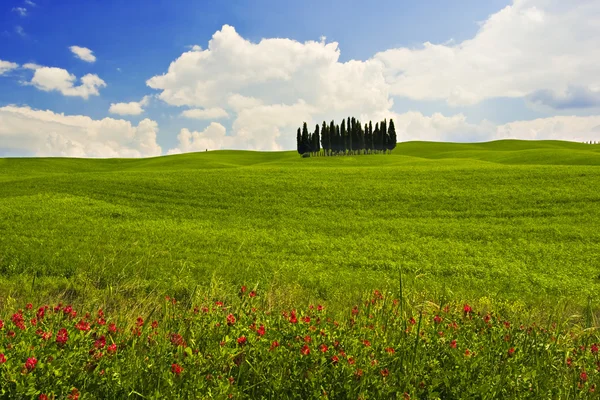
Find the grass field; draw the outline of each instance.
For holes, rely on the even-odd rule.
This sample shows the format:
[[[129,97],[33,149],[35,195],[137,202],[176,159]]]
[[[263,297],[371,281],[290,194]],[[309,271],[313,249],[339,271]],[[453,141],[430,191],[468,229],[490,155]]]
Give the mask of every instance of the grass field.
[[[493,302],[514,301],[537,306],[565,304],[596,307],[600,288],[600,146],[554,141],[501,141],[471,144],[412,142],[399,144],[393,155],[301,158],[294,152],[273,153],[220,151],[143,159],[0,159],[0,289],[15,299],[40,301],[62,295],[74,299],[107,303],[171,294],[183,299],[195,290],[251,284],[269,292],[274,302],[320,301],[346,306],[370,289],[396,287],[401,270],[407,288],[432,295],[474,300],[484,297]]]
[[[48,399],[127,398],[317,398],[480,399],[594,398],[600,381],[599,326],[600,306],[600,146],[563,142],[502,141],[472,144],[411,142],[399,144],[392,155],[299,158],[294,152],[271,153],[222,151],[133,160],[45,159],[0,159],[0,397]]]

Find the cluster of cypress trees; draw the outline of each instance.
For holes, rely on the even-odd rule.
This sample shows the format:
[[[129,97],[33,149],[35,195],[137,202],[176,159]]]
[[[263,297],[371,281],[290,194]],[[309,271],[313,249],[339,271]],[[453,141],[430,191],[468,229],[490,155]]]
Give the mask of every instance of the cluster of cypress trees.
[[[302,128],[298,128],[297,135],[297,150],[299,154],[323,155],[327,156],[340,155],[349,155],[383,153],[387,153],[396,147],[397,138],[394,124],[392,119],[388,122],[384,120],[374,125],[370,121],[363,126],[358,119],[349,117],[337,125],[333,120],[328,124],[324,120],[321,127],[317,124],[313,133],[309,132],[305,121]]]

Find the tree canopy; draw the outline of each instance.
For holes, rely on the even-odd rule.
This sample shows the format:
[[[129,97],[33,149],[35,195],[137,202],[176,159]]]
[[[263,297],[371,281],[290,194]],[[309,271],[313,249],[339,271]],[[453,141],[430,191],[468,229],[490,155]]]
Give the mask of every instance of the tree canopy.
[[[360,121],[353,117],[349,117],[337,125],[333,119],[329,124],[324,120],[321,126],[317,123],[313,132],[309,132],[306,121],[297,131],[297,150],[299,154],[309,153],[313,155],[333,156],[335,155],[386,154],[390,152],[396,147],[397,137],[393,120],[376,122],[374,129],[371,121],[362,125]]]

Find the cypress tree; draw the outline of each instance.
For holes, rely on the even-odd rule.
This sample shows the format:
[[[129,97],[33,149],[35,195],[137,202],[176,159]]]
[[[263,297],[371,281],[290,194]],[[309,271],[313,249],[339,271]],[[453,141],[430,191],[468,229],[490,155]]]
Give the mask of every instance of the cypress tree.
[[[310,140],[306,122],[303,123],[302,134],[302,138],[301,136],[302,142],[302,146],[303,154],[310,151]]]
[[[347,139],[346,128],[345,119],[343,119],[341,123],[340,129],[341,141],[341,149],[339,149],[345,153],[347,149]]]
[[[394,124],[392,119],[390,119],[390,122],[388,130],[389,141],[388,142],[388,148],[391,152],[396,147],[397,141],[397,135],[396,133]]]
[[[336,134],[337,150],[338,154],[342,151],[343,145],[343,139],[341,135],[340,128],[340,126],[336,124],[335,126]]]
[[[315,131],[313,135],[313,151],[318,154],[320,153],[320,139],[319,124],[316,124]]]
[[[327,155],[330,148],[329,143],[329,135],[327,122],[323,121],[321,132],[321,144],[324,151],[324,154]]]
[[[368,123],[365,123],[364,130],[364,135],[363,140],[364,138],[363,145],[364,153],[367,154],[369,153],[370,143],[369,127]]]
[[[297,151],[299,154],[303,154],[302,147],[301,133],[301,129],[299,128],[298,127],[297,134]]]
[[[383,120],[380,125],[381,143],[381,149],[385,154],[387,147],[387,122],[384,118],[384,122]]]
[[[335,124],[333,120],[330,122],[329,129],[329,134],[331,146],[330,147],[331,152],[336,152],[337,146],[337,138]]]
[[[373,140],[374,144],[374,148],[376,152],[380,150],[380,146],[381,140],[380,136],[379,123],[376,123],[375,125],[374,134],[374,138]]]

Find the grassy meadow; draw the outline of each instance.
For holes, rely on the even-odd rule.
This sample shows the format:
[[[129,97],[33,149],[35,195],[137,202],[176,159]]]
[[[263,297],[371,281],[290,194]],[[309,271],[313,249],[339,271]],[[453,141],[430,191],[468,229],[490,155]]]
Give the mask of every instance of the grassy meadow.
[[[216,151],[145,159],[0,159],[0,397],[49,399],[122,398],[458,398],[591,398],[600,382],[598,319],[600,315],[600,146],[556,141],[499,141],[470,144],[411,142],[399,144],[392,154],[302,158],[295,152]]]
[[[370,289],[397,288],[400,273],[410,290],[474,301],[483,297],[493,302],[518,301],[528,305],[543,306],[562,302],[576,306],[595,305],[600,288],[600,168],[600,146],[563,142],[502,141],[477,144],[411,142],[400,144],[392,155],[299,158],[295,152],[266,153],[233,151],[218,151],[135,160],[43,159],[0,159],[0,290],[12,298],[30,301],[65,296],[74,300],[114,304],[170,294],[183,299],[202,289],[256,284],[276,302],[319,301],[346,306]]]

